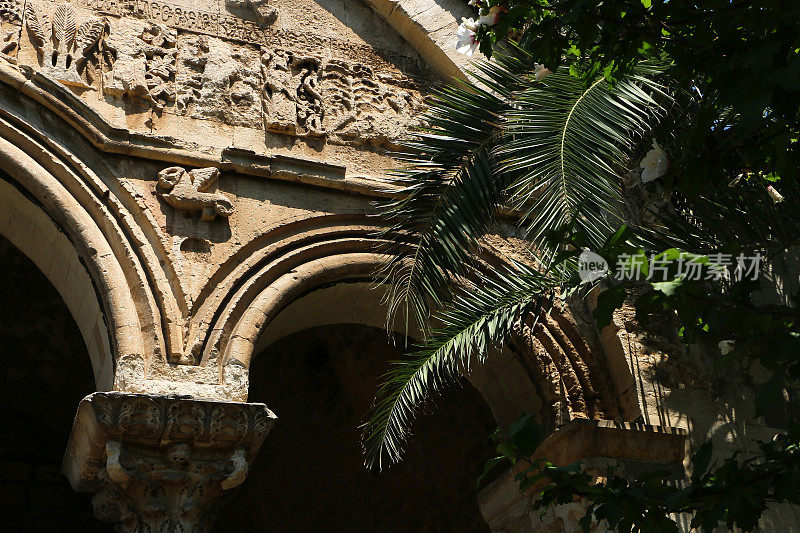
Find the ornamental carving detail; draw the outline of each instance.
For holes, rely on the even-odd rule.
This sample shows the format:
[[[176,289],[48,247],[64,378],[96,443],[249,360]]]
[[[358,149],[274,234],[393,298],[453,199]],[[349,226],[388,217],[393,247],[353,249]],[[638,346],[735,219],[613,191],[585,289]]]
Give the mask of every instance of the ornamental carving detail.
[[[161,531],[203,532],[208,530],[227,491],[239,485],[245,480],[250,462],[255,456],[265,436],[275,422],[275,416],[262,404],[204,401],[185,398],[111,392],[90,394],[80,404],[62,469],[76,491],[96,493],[91,502],[98,519],[117,524],[117,530],[125,532]]]
[[[52,21],[35,3],[27,2],[24,11],[27,30],[30,40],[37,52],[41,71],[68,85],[81,88],[89,88],[94,84],[99,66],[99,45],[106,31],[108,24],[104,18],[92,17],[78,25],[74,8],[68,2],[57,6],[52,16]]]
[[[4,0],[0,2],[0,57],[12,63],[16,63],[19,46],[22,18],[22,3],[18,0]]]
[[[199,213],[202,219],[208,221],[214,220],[218,216],[226,218],[233,213],[234,207],[230,199],[225,195],[214,192],[219,175],[219,169],[213,167],[189,170],[177,166],[164,169],[159,173],[157,187],[158,195],[167,203],[173,207],[190,215]]]
[[[268,131],[293,135],[316,137],[326,136],[334,141],[349,143],[361,142],[380,143],[396,140],[415,124],[415,118],[424,107],[417,91],[402,87],[410,82],[379,75],[367,65],[331,59],[326,61],[283,50],[262,52],[264,127]]]
[[[139,103],[149,107],[158,112],[174,105],[176,96],[175,82],[177,55],[177,30],[144,21],[116,22],[105,42],[106,70],[103,75],[103,91],[106,95],[116,98],[127,98],[135,103]]]

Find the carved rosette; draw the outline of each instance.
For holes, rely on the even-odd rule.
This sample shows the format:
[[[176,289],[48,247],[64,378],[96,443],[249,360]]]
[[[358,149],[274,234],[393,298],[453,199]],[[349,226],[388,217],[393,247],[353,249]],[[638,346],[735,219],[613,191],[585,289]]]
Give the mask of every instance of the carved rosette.
[[[197,400],[176,396],[160,396],[114,392],[98,392],[85,397],[79,406],[62,470],[76,491],[96,493],[92,501],[96,517],[104,521],[117,523],[117,530],[126,532],[161,531],[202,532],[208,530],[226,491],[240,485],[247,475],[249,462],[253,459],[276,417],[265,405]]]

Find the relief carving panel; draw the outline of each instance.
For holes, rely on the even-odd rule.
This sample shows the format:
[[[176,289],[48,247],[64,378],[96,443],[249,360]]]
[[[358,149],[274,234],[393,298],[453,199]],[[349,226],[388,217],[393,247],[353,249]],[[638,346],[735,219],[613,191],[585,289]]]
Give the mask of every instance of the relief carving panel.
[[[117,21],[112,25],[110,35],[105,39],[104,55],[106,62],[103,77],[103,93],[111,97],[118,98],[127,97],[135,103],[140,103],[151,107],[159,112],[175,103],[175,81],[177,57],[177,30],[144,21],[124,20]]]
[[[266,131],[302,136],[328,136],[333,142],[356,143],[363,141],[378,144],[398,139],[414,124],[415,118],[423,108],[422,99],[418,91],[402,87],[402,81],[379,75],[367,65],[334,59],[323,60],[284,50],[262,52],[264,124]]]
[[[250,47],[204,35],[183,34],[178,37],[179,62],[177,76],[177,113],[194,118],[214,119],[231,125],[261,129],[261,82],[258,50]]]
[[[100,45],[109,25],[105,18],[95,17],[88,17],[79,24],[74,7],[67,3],[59,4],[50,15],[40,4],[27,2],[24,11],[25,23],[30,41],[37,53],[40,70],[67,85],[80,88],[91,88],[99,77]]]

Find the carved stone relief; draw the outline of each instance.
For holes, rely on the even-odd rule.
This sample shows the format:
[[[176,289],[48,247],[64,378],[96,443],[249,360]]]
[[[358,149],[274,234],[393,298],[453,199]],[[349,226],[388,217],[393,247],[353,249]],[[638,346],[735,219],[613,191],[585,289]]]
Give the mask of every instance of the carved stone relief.
[[[415,91],[403,89],[387,77],[382,78],[369,67],[361,64],[330,59],[324,66],[322,77],[322,93],[326,108],[323,126],[326,131],[342,140],[353,141],[363,139],[379,143],[397,139],[405,134],[408,128],[415,123],[415,118],[423,108],[421,98]]]
[[[52,22],[47,12],[35,3],[29,2],[25,6],[24,15],[29,38],[37,53],[41,71],[68,85],[81,88],[89,88],[94,85],[98,77],[99,67],[99,47],[109,23],[103,18],[91,17],[78,24],[74,7],[66,2],[58,5],[52,13]]]
[[[180,59],[177,76],[177,112],[195,118],[205,118],[218,120],[227,124],[261,129],[261,83],[258,51],[252,48],[205,35],[179,35],[178,46]]]
[[[347,142],[365,141],[379,143],[396,139],[404,134],[423,105],[418,92],[402,88],[387,77],[382,78],[367,66],[333,59],[325,61],[282,50],[262,52],[262,70],[264,81],[264,124],[267,131],[303,136],[328,136],[332,141]]]
[[[0,2],[0,40],[0,57],[12,63],[16,63],[22,22],[22,3],[18,0],[4,0]]]
[[[225,3],[227,8],[233,11],[239,11],[246,7],[252,13],[259,25],[264,26],[271,24],[277,20],[278,15],[278,11],[268,5],[268,0],[226,0]]]
[[[320,60],[312,57],[298,57],[294,53],[280,50],[262,52],[262,72],[264,80],[264,92],[263,96],[265,127],[268,131],[298,135],[323,135],[324,131],[322,123],[323,117],[323,101],[319,85]]]
[[[219,175],[219,169],[212,168],[195,169],[188,171],[181,167],[174,166],[164,169],[159,173],[158,178],[157,190],[160,197],[167,203],[175,208],[188,214],[200,213],[202,220],[210,221],[219,216],[225,218],[231,215],[234,210],[234,206],[228,197],[222,194],[213,192]]]
[[[110,392],[89,394],[80,404],[65,458],[63,471],[76,491],[96,493],[92,501],[95,514],[101,520],[117,523],[117,531],[179,531],[194,532],[207,531],[216,512],[215,508],[226,491],[240,485],[247,475],[248,466],[275,420],[275,416],[265,405],[192,400],[187,398]]]
[[[131,21],[127,20],[114,23],[105,42],[106,70],[103,76],[103,91],[106,95],[117,98],[126,97],[145,104],[160,112],[175,103],[175,80],[177,56],[177,30],[144,21]]]

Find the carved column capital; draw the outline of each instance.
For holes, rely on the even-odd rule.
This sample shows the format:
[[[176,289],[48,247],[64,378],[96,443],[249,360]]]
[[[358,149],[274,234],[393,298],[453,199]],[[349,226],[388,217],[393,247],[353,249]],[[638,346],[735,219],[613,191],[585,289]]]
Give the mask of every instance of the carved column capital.
[[[220,501],[226,491],[240,485],[247,475],[249,462],[253,459],[276,417],[264,404],[240,403],[198,400],[177,396],[161,396],[99,391],[84,398],[79,405],[62,470],[76,491],[96,493],[93,499],[94,513],[100,520],[117,523],[118,531],[173,531],[200,532],[208,530]]]

